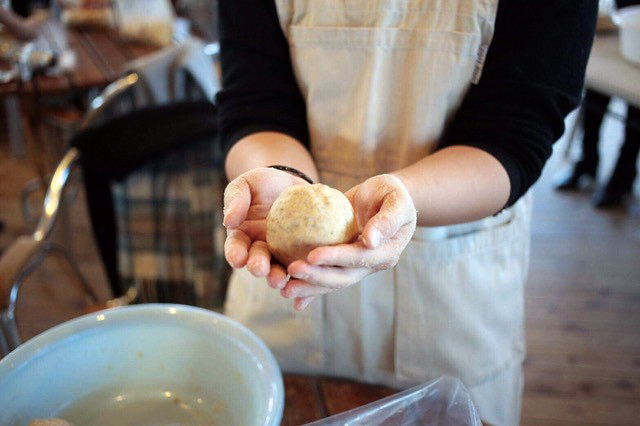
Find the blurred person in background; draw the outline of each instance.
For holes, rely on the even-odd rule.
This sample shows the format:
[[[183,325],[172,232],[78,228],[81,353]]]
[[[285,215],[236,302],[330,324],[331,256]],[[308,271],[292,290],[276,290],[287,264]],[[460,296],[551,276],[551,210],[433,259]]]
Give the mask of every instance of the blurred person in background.
[[[599,154],[600,132],[602,123],[612,97],[587,88],[582,104],[584,109],[582,125],[583,129],[581,157],[556,184],[557,190],[577,190],[595,183],[600,158]],[[596,207],[605,208],[621,206],[632,193],[635,179],[637,175],[637,161],[640,150],[640,109],[628,104],[624,133],[624,139],[612,174],[606,183],[596,189],[592,201]],[[640,0],[616,0],[616,7],[621,8],[640,4]]]
[[[175,0],[174,5],[174,9],[178,15],[188,19],[192,25],[191,29],[193,34],[207,42],[214,42],[218,41],[217,17],[217,0]]]

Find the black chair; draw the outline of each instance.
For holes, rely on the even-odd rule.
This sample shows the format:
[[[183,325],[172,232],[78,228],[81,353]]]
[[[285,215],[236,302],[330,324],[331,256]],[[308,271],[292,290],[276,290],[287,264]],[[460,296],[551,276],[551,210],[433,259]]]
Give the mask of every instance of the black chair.
[[[27,276],[34,271],[46,256],[53,255],[60,257],[69,265],[88,301],[88,310],[121,306],[139,300],[142,290],[136,283],[123,283],[119,276],[116,248],[116,221],[111,185],[124,179],[137,169],[163,156],[197,143],[216,143],[216,106],[205,100],[187,101],[174,104],[137,109],[111,119],[105,119],[106,112],[126,98],[138,81],[136,74],[129,74],[106,88],[102,95],[94,100],[88,113],[82,122],[81,129],[71,141],[71,146],[59,164],[50,182],[39,223],[33,234],[20,237],[0,257],[0,358],[19,345],[21,341],[16,320],[16,305],[21,287]],[[115,299],[100,303],[73,259],[61,245],[52,241],[51,237],[72,173],[81,166],[92,228]],[[228,276],[228,267],[218,268],[222,281]],[[188,298],[173,301],[189,304]]]

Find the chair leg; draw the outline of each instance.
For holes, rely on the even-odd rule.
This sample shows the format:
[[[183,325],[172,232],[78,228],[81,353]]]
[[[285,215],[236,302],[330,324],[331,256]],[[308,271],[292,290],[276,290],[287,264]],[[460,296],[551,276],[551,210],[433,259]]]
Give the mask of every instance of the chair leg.
[[[16,319],[16,313],[15,311],[20,288],[25,279],[39,266],[47,255],[56,255],[64,260],[79,284],[79,286],[89,298],[91,303],[96,304],[98,297],[93,289],[84,278],[80,270],[75,262],[63,247],[58,244],[51,242],[47,242],[41,248],[31,259],[22,270],[15,280],[10,290],[8,307],[5,312],[0,313],[0,349],[4,352],[8,352],[14,349],[19,345],[21,341]]]
[[[31,179],[23,187],[20,194],[22,215],[26,224],[37,223],[40,217],[40,211],[37,211],[32,208],[29,202],[30,197],[39,190],[43,190],[43,196],[45,195],[52,176],[48,175],[46,183],[38,178]],[[70,185],[66,188],[65,195],[67,201],[73,203],[77,198],[80,187],[80,185],[76,185],[71,180],[75,176],[70,176]]]
[[[77,264],[65,249],[60,245],[56,243],[48,243],[43,249],[44,254],[49,253],[57,255],[65,260],[78,281],[80,287],[89,297],[92,303],[97,303],[98,297],[93,289],[85,279]]]
[[[29,200],[32,194],[40,190],[46,191],[47,183],[42,181],[38,178],[36,178],[31,180],[26,183],[21,191],[20,195],[21,201],[21,208],[24,222],[28,224],[35,224],[39,219],[39,211],[37,212],[31,208]]]
[[[3,324],[3,322],[2,317],[1,319],[2,314],[0,314],[0,360],[6,356],[10,352],[8,338],[6,335]]]
[[[0,324],[0,359],[4,358],[10,352],[9,347],[9,345],[2,326]]]
[[[42,247],[37,254],[35,254],[15,280],[11,288],[9,296],[9,304],[6,313],[9,319],[15,318],[15,309],[20,288],[25,279],[42,263],[47,254],[55,254],[64,259],[71,270],[78,280],[80,286],[88,296],[92,303],[96,302],[98,298],[94,291],[84,278],[77,265],[62,246],[51,242],[46,242]]]
[[[10,311],[7,311],[0,314],[0,359],[7,355],[21,344],[21,340],[14,313]]]
[[[6,121],[8,126],[9,138],[11,149],[11,154],[15,157],[24,158],[26,155],[25,143],[23,134],[22,121],[20,117],[20,102],[17,96],[10,96],[5,98],[4,102],[5,106]]]
[[[571,127],[568,132],[568,138],[566,146],[563,153],[563,158],[566,163],[571,163],[571,151],[578,128],[581,124],[584,119],[584,107],[580,106],[576,114],[576,117]]]
[[[106,307],[110,308],[114,308],[129,305],[133,303],[137,299],[138,295],[138,289],[134,286],[132,286],[121,296],[110,300],[106,302]]]

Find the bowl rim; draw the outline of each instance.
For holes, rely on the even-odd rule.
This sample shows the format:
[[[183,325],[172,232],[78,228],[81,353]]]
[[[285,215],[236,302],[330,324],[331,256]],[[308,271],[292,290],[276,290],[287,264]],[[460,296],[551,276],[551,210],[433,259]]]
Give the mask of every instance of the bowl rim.
[[[77,333],[97,328],[103,324],[116,324],[129,321],[149,314],[165,316],[170,315],[184,315],[199,326],[212,322],[228,332],[225,336],[240,337],[243,345],[249,347],[252,356],[256,357],[262,365],[259,369],[261,375],[266,378],[270,385],[274,400],[267,405],[268,417],[264,424],[277,424],[281,418],[284,407],[284,387],[281,370],[274,356],[264,342],[245,326],[217,312],[198,307],[178,304],[170,304],[155,303],[151,304],[132,305],[108,309],[84,315],[59,324],[49,329],[27,341],[0,360],[0,382],[7,377],[17,369],[27,365],[30,360],[45,354],[48,349]]]

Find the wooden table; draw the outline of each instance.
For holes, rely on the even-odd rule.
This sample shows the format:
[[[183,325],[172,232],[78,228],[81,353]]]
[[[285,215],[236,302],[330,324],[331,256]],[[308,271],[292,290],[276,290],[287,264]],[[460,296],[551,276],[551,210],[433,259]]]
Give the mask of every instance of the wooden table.
[[[38,176],[41,182],[46,182],[46,178],[58,162],[60,153],[51,148],[47,131],[44,127],[44,121],[59,123],[60,127],[72,128],[80,119],[88,102],[100,90],[118,78],[122,73],[124,64],[153,52],[158,48],[152,46],[128,42],[122,39],[115,30],[101,29],[80,29],[66,28],[56,21],[50,21],[45,24],[41,36],[35,43],[60,55],[65,49],[74,53],[76,66],[72,69],[59,75],[39,75],[24,83],[14,81],[0,85],[0,98],[4,98],[7,111],[14,154],[24,153],[26,145],[27,154],[33,162]]]
[[[634,65],[623,58],[619,49],[619,37],[617,33],[599,34],[595,38],[586,71],[585,82],[586,87],[607,95],[619,97],[640,109],[640,65]]]
[[[622,57],[619,47],[619,36],[617,32],[608,32],[596,35],[589,58],[585,75],[585,87],[609,96],[620,97],[630,105],[640,108],[640,65],[633,65]],[[564,158],[568,161],[571,156],[571,151],[577,128],[582,119],[583,110],[580,106],[579,116],[574,122],[569,131],[570,137],[564,151]],[[624,121],[624,117],[607,110],[607,114]]]
[[[48,22],[44,29],[42,42],[49,45],[53,51],[60,52],[66,48],[74,52],[76,57],[76,68],[66,74],[53,76],[38,76],[34,80],[21,86],[16,81],[0,85],[0,96],[12,95],[31,96],[35,94],[35,88],[42,95],[66,93],[76,90],[85,90],[93,88],[101,88],[118,78],[125,63],[153,52],[157,49],[151,46],[127,42],[121,38],[115,30],[97,29],[68,29],[55,22]]]
[[[369,403],[397,393],[398,391],[387,387],[363,384],[347,380],[307,376],[285,375],[284,379],[285,389],[285,406],[281,426],[296,426],[322,419]]]
[[[401,391],[386,387],[366,384],[348,380],[323,377],[305,376],[286,374],[284,378],[285,394],[285,404],[281,426],[298,426],[319,420],[363,406],[395,394]],[[493,426],[484,421],[483,426]]]

